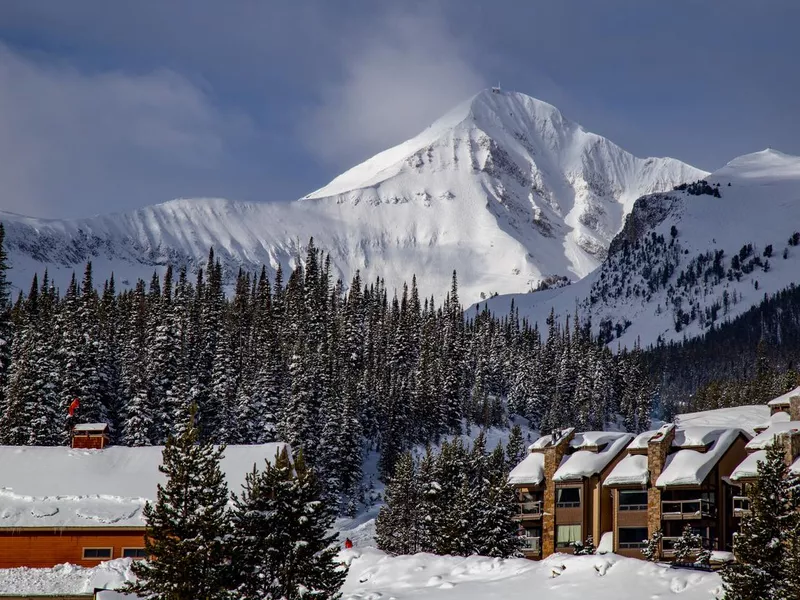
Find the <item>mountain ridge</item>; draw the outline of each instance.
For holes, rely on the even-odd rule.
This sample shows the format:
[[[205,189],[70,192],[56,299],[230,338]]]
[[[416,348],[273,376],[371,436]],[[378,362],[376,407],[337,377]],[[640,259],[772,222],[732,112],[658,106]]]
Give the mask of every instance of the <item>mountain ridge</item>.
[[[291,269],[301,261],[309,238],[314,237],[318,246],[330,252],[335,275],[347,283],[358,269],[364,281],[384,276],[391,291],[415,275],[427,294],[444,295],[453,269],[459,272],[464,300],[472,301],[491,294],[528,290],[552,275],[580,279],[597,267],[636,197],[700,177],[706,173],[673,159],[640,159],[563,117],[556,107],[516,92],[484,90],[456,107],[417,136],[362,163],[294,203],[270,204],[211,199],[179,199],[123,213],[68,220],[38,219],[2,213],[11,258],[18,268],[10,275],[17,286],[25,288],[33,273],[48,267],[58,283],[91,259],[100,278],[115,269],[118,281],[128,286],[171,263],[197,271],[213,246],[230,281],[238,269]]]

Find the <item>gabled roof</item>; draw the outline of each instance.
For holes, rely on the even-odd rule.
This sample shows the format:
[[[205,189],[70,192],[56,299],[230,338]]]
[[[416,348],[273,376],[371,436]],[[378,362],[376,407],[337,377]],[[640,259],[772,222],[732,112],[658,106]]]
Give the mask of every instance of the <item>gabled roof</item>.
[[[570,444],[575,451],[563,457],[560,465],[553,477],[554,481],[559,482],[580,480],[600,474],[611,462],[630,442],[634,436],[628,433],[610,432],[586,432],[577,434]]]
[[[158,484],[166,481],[159,469],[163,447],[131,447],[113,446],[103,450],[86,450],[63,447],[26,447],[0,446],[0,528],[21,527],[105,527],[143,526],[142,508],[147,500],[155,500]],[[255,466],[262,468],[266,460],[273,461],[280,451],[288,446],[282,443],[227,446],[221,465],[229,489],[238,492],[247,474]]]
[[[508,482],[517,485],[526,484],[535,486],[541,484],[544,479],[544,453],[538,452],[531,452],[509,473]]]
[[[542,436],[529,446],[529,450],[533,452],[538,451],[542,451],[546,448],[554,444],[553,435],[549,434]],[[555,443],[557,443],[572,432],[575,428],[568,428],[560,431],[559,436],[555,439]]]
[[[768,406],[778,406],[789,405],[791,396],[800,395],[800,385],[798,387],[768,402]]]
[[[743,430],[732,428],[692,427],[676,431],[672,446],[681,449],[667,456],[665,467],[655,483],[657,487],[679,486],[686,485],[700,485],[734,442],[738,436],[749,437]]]
[[[749,479],[755,479],[758,475],[758,463],[766,460],[767,450],[757,450],[752,452],[735,468],[730,477],[731,481],[739,481]],[[792,474],[800,474],[800,456],[791,464],[789,469]]]

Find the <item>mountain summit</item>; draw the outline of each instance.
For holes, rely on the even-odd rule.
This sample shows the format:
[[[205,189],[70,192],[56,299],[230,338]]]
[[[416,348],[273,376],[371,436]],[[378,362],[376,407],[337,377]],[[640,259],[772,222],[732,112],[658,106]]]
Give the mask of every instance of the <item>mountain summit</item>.
[[[365,281],[384,276],[391,291],[416,274],[425,293],[443,294],[448,288],[451,272],[457,269],[465,301],[492,294],[525,291],[552,275],[579,280],[599,265],[637,197],[703,177],[707,173],[670,158],[638,158],[565,118],[554,106],[516,92],[484,90],[458,106],[414,138],[381,153],[340,175],[322,188],[291,204],[244,203],[203,199],[174,201],[122,214],[61,221],[26,218],[6,213],[0,214],[8,229],[7,244],[15,268],[11,275],[16,285],[27,286],[33,271],[48,268],[60,283],[86,260],[92,260],[99,277],[115,270],[118,281],[132,283],[169,263],[198,268],[212,245],[230,277],[241,267],[254,271],[261,266],[291,268],[304,254],[303,246],[313,235],[318,246],[330,252],[335,273],[347,282],[358,269]]]

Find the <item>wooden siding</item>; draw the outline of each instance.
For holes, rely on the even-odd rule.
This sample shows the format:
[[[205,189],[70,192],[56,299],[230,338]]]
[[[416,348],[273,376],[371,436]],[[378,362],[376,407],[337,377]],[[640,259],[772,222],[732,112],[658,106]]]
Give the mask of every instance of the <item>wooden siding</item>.
[[[112,548],[112,559],[122,557],[122,548],[144,547],[144,528],[119,529],[99,528],[94,529],[28,530],[0,530],[0,568],[27,567],[49,567],[67,562],[88,567],[95,566],[106,559],[83,559],[83,548]]]

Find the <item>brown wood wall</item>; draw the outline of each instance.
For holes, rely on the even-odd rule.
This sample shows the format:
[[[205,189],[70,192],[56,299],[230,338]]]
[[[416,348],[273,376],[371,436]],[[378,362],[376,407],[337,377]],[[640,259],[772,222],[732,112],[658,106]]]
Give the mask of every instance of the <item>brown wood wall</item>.
[[[111,559],[122,558],[122,548],[144,548],[144,529],[126,530],[104,530],[98,527],[98,531],[79,531],[66,529],[59,532],[39,531],[0,531],[0,568],[25,567],[48,567],[67,562],[87,567],[94,566],[107,559],[82,560],[83,548],[113,548]]]

